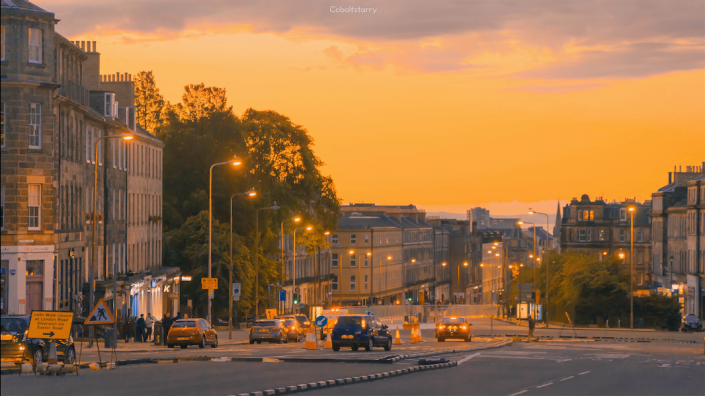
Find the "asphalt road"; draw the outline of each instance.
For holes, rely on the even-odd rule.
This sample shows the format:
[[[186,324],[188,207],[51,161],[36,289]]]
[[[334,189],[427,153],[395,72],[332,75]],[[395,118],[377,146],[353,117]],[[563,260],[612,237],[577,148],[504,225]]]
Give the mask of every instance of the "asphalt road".
[[[564,341],[542,342],[536,343],[519,343],[499,349],[441,355],[459,362],[459,366],[437,370],[413,373],[398,377],[325,389],[309,391],[310,395],[517,395],[606,395],[653,395],[700,395],[705,393],[705,362],[701,345],[665,342],[643,343],[569,342]],[[372,374],[416,365],[419,359],[406,359],[391,364],[345,363],[312,363],[188,362],[124,366],[117,370],[81,371],[79,376],[71,375],[60,377],[4,375],[0,378],[3,395],[112,395],[135,394],[192,395],[230,395],[326,380]],[[361,351],[350,355],[364,356],[370,354]],[[446,347],[454,343],[446,342]]]

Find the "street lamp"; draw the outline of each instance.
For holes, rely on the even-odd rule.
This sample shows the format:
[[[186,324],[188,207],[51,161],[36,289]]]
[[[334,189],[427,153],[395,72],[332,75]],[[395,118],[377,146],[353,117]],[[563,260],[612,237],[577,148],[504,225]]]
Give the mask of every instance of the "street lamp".
[[[255,241],[255,266],[256,271],[255,292],[255,310],[254,319],[256,320],[258,317],[258,306],[259,298],[258,300],[259,290],[259,231],[258,220],[259,212],[263,210],[278,210],[280,209],[275,200],[273,206],[260,208],[256,212],[256,228],[255,232],[256,236]]]
[[[634,285],[634,214],[636,210],[636,206],[629,206],[628,210],[631,216],[630,217],[630,329],[633,330],[634,323],[634,289],[633,291]]]
[[[292,294],[295,293],[296,287],[295,281],[296,277],[296,231],[301,230],[307,230],[309,231],[313,229],[310,225],[306,227],[296,228],[293,231],[293,260],[292,283]],[[294,302],[292,297],[292,315],[294,312]],[[300,218],[298,218],[294,221],[300,221]]]
[[[281,287],[284,288],[284,274],[285,270],[284,255],[284,224],[286,221],[301,222],[301,216],[295,216],[294,218],[282,220],[280,225],[281,229],[281,239],[280,243],[281,253]],[[285,311],[285,303],[282,307],[282,311]],[[292,291],[293,294],[293,288]]]
[[[549,326],[548,314],[549,292],[549,264],[546,260],[546,286],[545,307],[544,311],[545,321],[545,327],[548,328]],[[545,249],[545,253],[549,252],[548,251],[548,246],[549,240],[548,236],[549,230],[549,215],[545,213],[535,211],[529,207],[528,214],[540,214],[546,216],[546,230],[547,236]]]
[[[670,273],[669,275],[670,277],[669,285],[672,289],[672,280],[673,268],[674,256],[672,255],[670,256],[669,257],[669,271]]]
[[[93,309],[94,304],[95,284],[95,280],[94,275],[96,258],[96,234],[97,212],[97,197],[98,167],[99,141],[107,139],[116,139],[121,138],[127,141],[135,137],[127,133],[113,136],[104,136],[97,139],[95,144],[94,167],[94,186],[93,193],[94,197],[93,213],[92,236],[92,249],[91,254],[92,256],[90,268],[90,282],[89,305],[89,309]],[[117,275],[115,265],[113,267],[113,306],[114,318],[117,314]],[[93,326],[89,326],[89,347],[93,346]],[[117,343],[117,320],[114,324],[114,342]]]
[[[235,196],[248,195],[246,196],[252,197],[256,196],[256,192],[253,186],[251,189],[245,192],[241,193],[236,193],[231,195],[230,202],[230,256],[229,279],[229,288],[230,292],[229,303],[229,323],[228,327],[229,333],[229,339],[232,339],[232,318],[233,300],[232,296],[233,280],[233,200]]]
[[[227,164],[231,164],[235,166],[238,166],[242,164],[240,160],[238,160],[236,154],[233,160],[212,164],[209,170],[209,227],[208,260],[208,278],[211,278],[212,274],[212,204],[212,173],[214,167]],[[214,291],[210,291],[213,289],[208,289],[208,312],[207,321],[212,325],[211,315],[212,307],[212,300],[214,297]]]

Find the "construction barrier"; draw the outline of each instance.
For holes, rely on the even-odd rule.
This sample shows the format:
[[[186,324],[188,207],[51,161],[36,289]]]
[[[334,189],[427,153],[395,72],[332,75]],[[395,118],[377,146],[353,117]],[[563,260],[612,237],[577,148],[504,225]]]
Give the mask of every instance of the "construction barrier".
[[[316,340],[315,333],[312,327],[309,327],[307,331],[306,336],[304,348],[310,350],[316,350],[318,349]]]

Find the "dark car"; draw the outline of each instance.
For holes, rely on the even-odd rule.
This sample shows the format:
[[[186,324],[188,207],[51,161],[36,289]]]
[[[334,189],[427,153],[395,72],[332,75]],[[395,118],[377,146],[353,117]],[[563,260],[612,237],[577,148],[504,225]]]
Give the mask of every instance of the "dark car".
[[[7,361],[17,363],[21,363],[25,361],[30,361],[36,364],[47,360],[49,352],[50,343],[44,339],[28,339],[26,336],[30,321],[31,315],[23,316],[2,316],[0,319],[1,357],[2,361]],[[57,359],[66,363],[74,363],[76,358],[75,347],[71,336],[68,341],[62,340],[56,340]]]
[[[268,319],[256,321],[250,329],[249,338],[249,343],[253,345],[256,341],[259,345],[263,341],[269,342],[284,343],[288,342],[287,332],[283,325],[279,319]]]
[[[282,316],[275,319],[279,319],[283,326],[283,328],[287,335],[287,339],[299,342],[303,341],[305,338],[305,330],[296,319],[292,316]]]
[[[699,319],[693,314],[689,314],[684,317],[682,322],[681,329],[684,332],[690,331],[694,331],[698,332],[702,331],[702,325]]]
[[[471,341],[472,335],[471,326],[463,317],[444,317],[436,327],[436,337],[439,342],[443,342],[447,339],[462,339],[467,342]]]
[[[387,326],[382,324],[374,315],[347,315],[339,317],[332,331],[331,336],[332,347],[333,351],[339,351],[341,347],[351,347],[353,351],[357,351],[360,346],[364,347],[366,351],[370,351],[375,346],[383,347],[385,351],[391,350],[392,344],[392,336]]]

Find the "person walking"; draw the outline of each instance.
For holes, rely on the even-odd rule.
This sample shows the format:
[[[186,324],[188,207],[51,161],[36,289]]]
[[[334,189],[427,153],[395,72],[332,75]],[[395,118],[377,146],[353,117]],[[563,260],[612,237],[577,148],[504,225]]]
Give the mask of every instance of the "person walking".
[[[166,340],[172,323],[171,315],[168,311],[164,316],[162,320],[162,326],[164,331],[163,335],[165,341]],[[166,341],[163,343],[166,344]]]
[[[528,341],[531,342],[532,340],[536,322],[535,321],[532,315],[530,313],[528,320],[529,333],[528,334]]]
[[[145,340],[147,341],[151,341],[151,339],[153,331],[153,326],[155,321],[156,321],[154,317],[149,313],[148,312],[146,320],[145,318],[146,329]]]
[[[144,314],[140,314],[140,318],[136,321],[136,328],[135,341],[138,342],[145,342],[146,340],[145,336],[146,322],[144,318]]]

